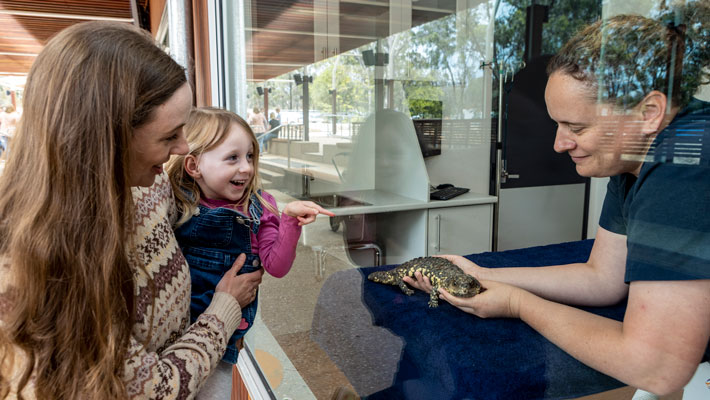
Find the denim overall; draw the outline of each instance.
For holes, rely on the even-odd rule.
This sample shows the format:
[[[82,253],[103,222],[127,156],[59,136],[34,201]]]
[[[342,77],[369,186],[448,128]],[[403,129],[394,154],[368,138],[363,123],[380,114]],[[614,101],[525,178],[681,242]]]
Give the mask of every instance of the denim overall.
[[[238,274],[253,272],[261,268],[261,262],[257,254],[252,254],[250,233],[258,233],[263,209],[255,195],[251,196],[248,217],[232,209],[220,208],[211,209],[199,204],[199,212],[175,231],[176,238],[189,265],[192,284],[190,309],[192,323],[207,308],[211,301],[217,284],[231,267],[238,256],[244,252],[248,257]],[[242,309],[242,317],[249,325],[244,329],[237,329],[229,340],[223,361],[235,364],[238,356],[237,342],[253,324],[257,309],[257,297],[254,301]]]

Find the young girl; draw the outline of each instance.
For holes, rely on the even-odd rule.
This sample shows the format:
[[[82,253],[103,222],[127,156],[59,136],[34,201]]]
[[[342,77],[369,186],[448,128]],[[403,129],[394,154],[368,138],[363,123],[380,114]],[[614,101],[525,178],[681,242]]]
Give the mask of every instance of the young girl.
[[[184,129],[189,148],[188,155],[174,157],[170,162],[168,169],[180,214],[175,234],[189,266],[192,280],[191,315],[196,318],[209,305],[217,283],[239,255],[245,252],[247,259],[239,274],[257,270],[262,267],[272,276],[283,277],[291,268],[302,226],[313,222],[318,214],[334,215],[311,201],[295,201],[287,204],[280,219],[275,199],[262,189],[258,173],[259,147],[254,134],[245,120],[230,111],[206,107],[192,110]],[[257,298],[253,302],[242,307],[242,323],[230,339],[223,360],[235,364],[238,356],[237,342],[251,326],[256,314]]]

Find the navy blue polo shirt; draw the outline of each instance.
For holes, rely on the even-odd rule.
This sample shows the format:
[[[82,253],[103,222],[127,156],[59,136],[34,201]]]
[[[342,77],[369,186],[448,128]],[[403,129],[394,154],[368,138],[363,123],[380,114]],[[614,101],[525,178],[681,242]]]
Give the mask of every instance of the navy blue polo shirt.
[[[604,229],[627,236],[627,256],[625,281],[646,280],[677,280],[710,279],[710,103],[695,99],[655,138],[637,179],[631,173],[611,177],[607,189],[599,224]]]

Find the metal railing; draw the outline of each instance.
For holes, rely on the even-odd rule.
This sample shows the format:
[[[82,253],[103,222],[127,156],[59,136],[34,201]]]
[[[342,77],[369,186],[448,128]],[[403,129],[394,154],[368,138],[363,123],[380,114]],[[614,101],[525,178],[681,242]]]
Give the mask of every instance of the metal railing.
[[[304,136],[304,124],[300,123],[289,123],[273,129],[281,128],[277,137],[281,139],[294,140],[303,140]]]

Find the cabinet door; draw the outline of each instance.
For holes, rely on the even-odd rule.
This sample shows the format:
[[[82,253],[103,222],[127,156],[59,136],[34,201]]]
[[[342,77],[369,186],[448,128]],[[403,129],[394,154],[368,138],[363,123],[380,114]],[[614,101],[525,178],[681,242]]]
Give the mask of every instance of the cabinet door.
[[[492,250],[491,249],[492,204],[430,209],[428,217],[428,255],[447,254],[467,255],[467,254],[483,252]]]

